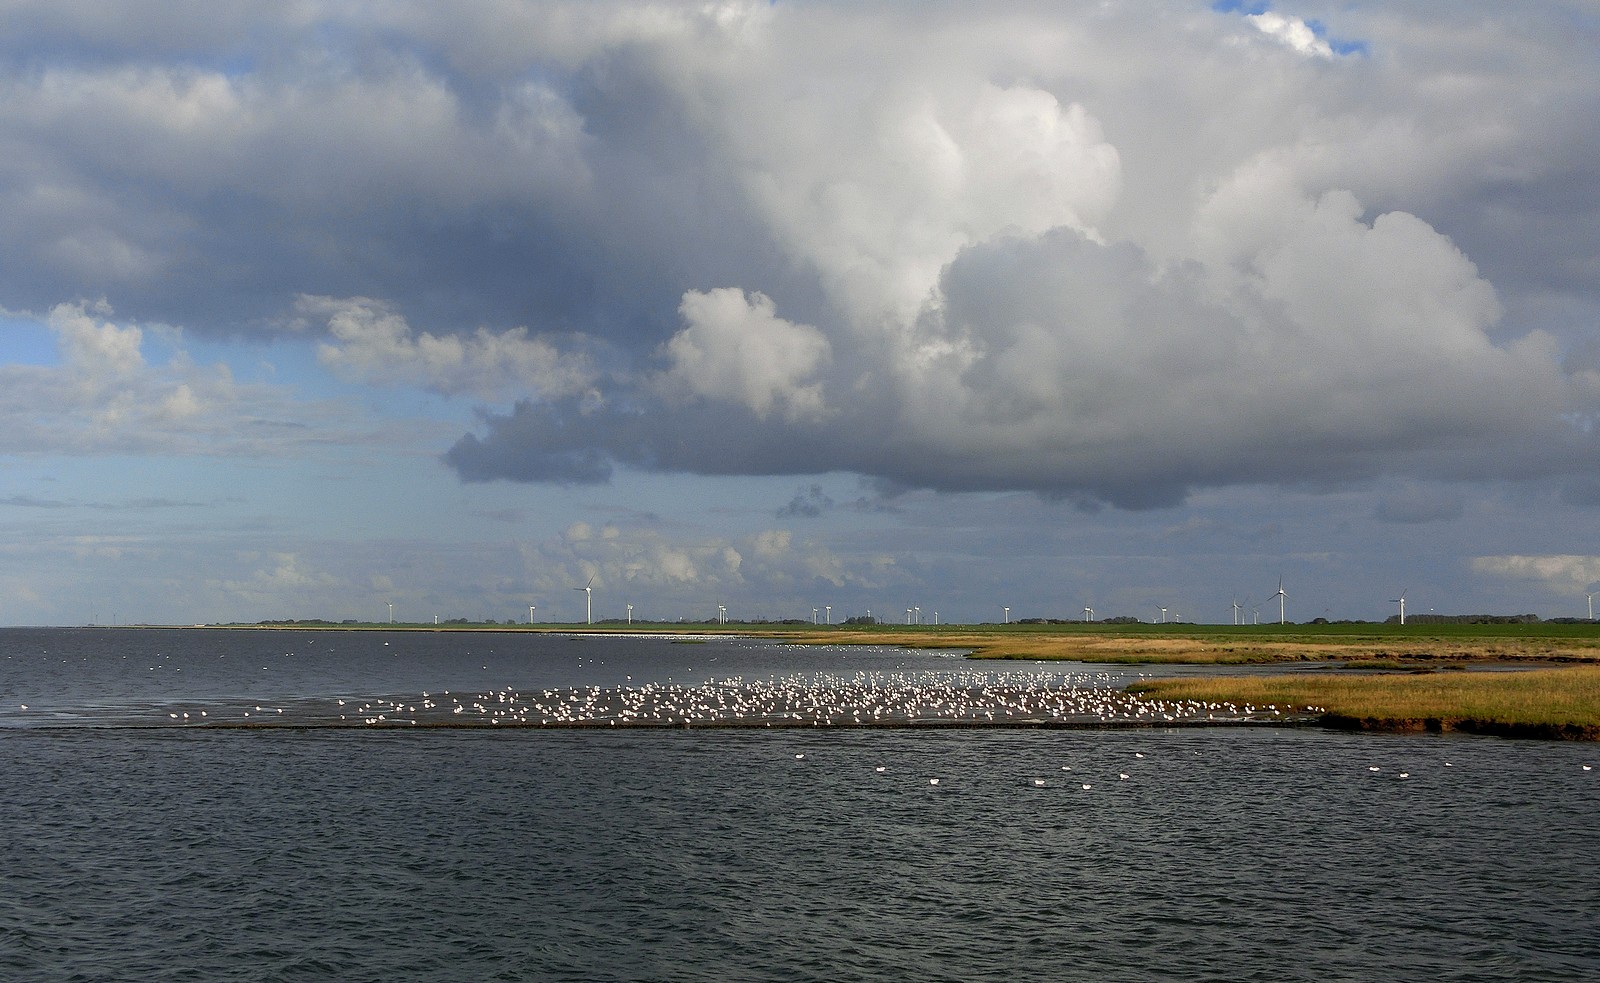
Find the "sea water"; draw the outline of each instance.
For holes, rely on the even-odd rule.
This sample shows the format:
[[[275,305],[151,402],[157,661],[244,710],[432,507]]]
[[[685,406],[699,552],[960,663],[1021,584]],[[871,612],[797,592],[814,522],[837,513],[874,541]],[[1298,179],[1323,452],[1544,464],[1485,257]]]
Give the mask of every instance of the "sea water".
[[[1596,906],[1600,899],[1600,758],[1593,746],[1486,738],[1373,736],[1273,727],[1075,730],[844,728],[578,730],[300,726],[239,729],[175,724],[155,706],[302,700],[468,687],[486,673],[505,686],[597,686],[712,672],[716,677],[850,672],[945,673],[951,660],[901,651],[806,650],[726,641],[677,647],[658,639],[523,640],[453,634],[0,631],[0,980],[933,980],[1098,979],[1590,980],[1600,975]]]

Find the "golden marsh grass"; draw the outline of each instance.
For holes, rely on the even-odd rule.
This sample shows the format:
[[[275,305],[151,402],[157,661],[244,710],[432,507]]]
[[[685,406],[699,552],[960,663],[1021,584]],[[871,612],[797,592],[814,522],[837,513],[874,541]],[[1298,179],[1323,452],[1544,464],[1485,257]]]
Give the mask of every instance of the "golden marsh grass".
[[[1194,678],[1155,680],[1137,684],[1133,690],[1155,697],[1316,707],[1345,717],[1377,721],[1479,721],[1498,724],[1561,725],[1588,728],[1600,727],[1600,667],[1584,666],[1567,668],[1487,672],[1365,675],[1332,674]]]

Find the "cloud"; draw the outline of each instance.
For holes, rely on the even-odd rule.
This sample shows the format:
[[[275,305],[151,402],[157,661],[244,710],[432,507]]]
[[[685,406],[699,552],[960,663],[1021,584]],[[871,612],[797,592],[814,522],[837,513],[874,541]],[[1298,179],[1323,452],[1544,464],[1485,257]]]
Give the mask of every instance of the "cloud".
[[[1303,20],[1271,11],[1247,15],[1245,19],[1264,34],[1277,40],[1302,55],[1331,59],[1335,54],[1328,42],[1318,36],[1315,30]]]
[[[563,354],[548,338],[531,338],[524,327],[496,333],[481,328],[469,336],[419,334],[387,304],[369,299],[301,296],[296,303],[296,311],[303,316],[325,318],[332,341],[318,346],[318,357],[323,364],[352,379],[382,386],[416,386],[449,396],[469,394],[488,400],[531,394],[553,399],[589,390],[598,376],[585,354]]]
[[[864,326],[881,317],[909,320],[927,302],[941,271],[963,248],[1003,232],[1035,233],[1060,226],[1088,231],[1111,208],[1120,187],[1119,156],[1103,138],[1099,122],[1079,104],[1062,105],[1051,92],[1020,84],[1003,88],[958,71],[947,78],[922,77],[909,87],[869,79],[858,106],[805,102],[785,110],[771,104],[747,105],[719,136],[731,143],[743,165],[736,177],[782,251],[817,271],[822,286],[847,316]],[[751,102],[774,80],[763,80]]]
[[[258,568],[249,579],[220,581],[210,586],[236,599],[271,611],[304,609],[317,604],[330,591],[343,586],[338,578],[325,572],[309,568],[297,553],[274,553],[267,557],[268,565]]]
[[[820,484],[813,484],[809,488],[799,491],[790,502],[777,511],[778,518],[817,518],[833,508],[835,504],[834,500],[824,492]]]
[[[1378,521],[1403,524],[1419,524],[1457,519],[1464,513],[1464,501],[1459,491],[1413,485],[1379,498],[1374,514]]]
[[[124,11],[98,18],[89,4],[14,4],[2,15],[0,305],[41,310],[62,297],[106,296],[131,318],[70,327],[77,446],[223,446],[229,391],[207,370],[143,363],[137,324],[170,323],[207,336],[290,335],[350,380],[472,398],[494,406],[444,456],[463,479],[600,483],[624,469],[718,475],[853,473],[903,488],[1027,490],[1073,502],[1168,507],[1200,487],[1313,481],[1593,480],[1600,379],[1584,349],[1598,320],[1600,92],[1573,3],[1526,10],[1472,1],[1422,15],[1408,7],[1342,7],[1324,24],[1256,3],[1149,12],[1112,6],[835,4],[263,4],[202,15],[166,36]],[[5,368],[36,407],[66,379]],[[1344,58],[1354,37],[1377,56]],[[4,417],[30,427],[19,402]],[[171,28],[174,14],[138,7]]]
[[[178,346],[161,362],[146,358],[150,339],[140,325],[112,321],[113,311],[103,303],[72,302],[54,305],[45,321],[57,344],[59,365],[0,364],[0,450],[10,453],[118,454],[137,453],[266,456],[321,443],[358,443],[370,437],[350,411],[324,403],[300,401],[286,388],[237,382],[226,364],[197,365]]]
[[[522,562],[528,573],[528,589],[548,599],[550,617],[582,616],[582,597],[570,589],[593,580],[596,618],[620,615],[624,603],[646,597],[674,616],[699,610],[714,611],[717,603],[729,604],[731,617],[749,617],[751,603],[768,606],[764,613],[783,617],[783,605],[790,604],[796,612],[814,592],[828,588],[879,589],[895,581],[897,564],[891,556],[871,551],[840,554],[822,542],[798,539],[791,530],[761,529],[739,536],[632,525],[596,527],[580,524],[562,534],[542,541],[519,544]]]
[[[0,500],[0,506],[41,509],[59,509],[86,508],[104,511],[134,511],[203,508],[211,507],[209,503],[161,498],[144,498],[118,502],[93,501],[87,502],[53,499],[44,499],[29,495],[15,495]]]
[[[1537,580],[1553,591],[1567,594],[1583,592],[1600,583],[1600,557],[1580,555],[1501,555],[1474,557],[1471,563],[1472,570],[1477,573],[1508,578]]]
[[[659,377],[659,386],[672,398],[700,397],[734,401],[761,419],[778,409],[787,419],[816,418],[823,414],[823,396],[820,385],[809,381],[830,355],[828,341],[817,329],[776,318],[773,301],[759,293],[747,296],[738,289],[719,289],[704,293],[692,291],[685,294],[679,310],[687,326],[666,344],[665,355],[670,367]]]
[[[1562,412],[1593,397],[1561,372],[1550,340],[1536,334],[1501,348],[1486,333],[1499,315],[1493,292],[1454,246],[1414,217],[1395,212],[1364,222],[1348,193],[1330,192],[1318,199],[1294,198],[1273,212],[1270,228],[1214,219],[1206,243],[1220,262],[1165,268],[1129,244],[1102,245],[1073,230],[1001,239],[964,250],[941,278],[940,291],[912,327],[922,356],[877,361],[859,349],[835,356],[856,375],[829,384],[827,428],[807,419],[774,419],[761,399],[744,398],[745,413],[570,411],[554,405],[521,405],[509,416],[485,416],[486,438],[467,437],[449,457],[466,477],[578,475],[560,464],[582,461],[582,477],[602,481],[610,472],[603,459],[638,467],[718,473],[722,469],[775,474],[854,470],[909,486],[951,490],[1024,488],[1055,495],[1087,494],[1128,507],[1175,504],[1193,487],[1254,481],[1364,478],[1389,473],[1439,477],[1550,472],[1565,466],[1555,452],[1582,439],[1561,421]],[[726,380],[710,391],[737,393]]]

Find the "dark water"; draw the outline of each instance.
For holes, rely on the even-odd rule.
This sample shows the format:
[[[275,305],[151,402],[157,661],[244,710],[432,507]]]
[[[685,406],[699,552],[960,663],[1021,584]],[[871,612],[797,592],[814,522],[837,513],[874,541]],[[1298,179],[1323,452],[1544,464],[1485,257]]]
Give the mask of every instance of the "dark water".
[[[849,729],[728,730],[250,729],[15,725],[0,727],[0,979],[11,980],[1328,980],[1592,980],[1600,977],[1600,769],[1594,746],[1472,738],[1394,738],[1275,728],[1073,731]],[[483,672],[485,653],[453,658],[448,643],[437,652],[395,656],[395,679],[373,679],[363,657],[277,677],[270,688],[243,694],[185,681],[182,698],[319,696],[445,686],[441,674]],[[98,665],[120,642],[48,632],[55,679],[92,664],[95,684],[68,683],[40,703],[79,707],[95,690],[147,702],[164,698],[162,688]],[[686,671],[673,649],[649,655],[616,642],[584,651],[603,672]],[[0,663],[6,702],[43,688],[32,656]],[[755,648],[733,660],[796,659],[785,671],[812,671],[805,654]],[[0,631],[7,653],[28,653],[39,639]],[[200,653],[162,652],[200,680]],[[886,652],[853,654],[859,660],[922,658]]]

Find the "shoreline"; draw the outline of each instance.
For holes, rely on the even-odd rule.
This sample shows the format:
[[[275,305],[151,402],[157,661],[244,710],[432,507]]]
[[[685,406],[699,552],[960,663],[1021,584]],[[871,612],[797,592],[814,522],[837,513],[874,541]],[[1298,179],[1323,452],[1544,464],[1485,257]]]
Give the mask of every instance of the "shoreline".
[[[969,720],[921,720],[840,722],[752,721],[703,721],[690,723],[591,721],[563,722],[414,722],[397,720],[371,724],[357,721],[272,723],[212,722],[171,725],[158,723],[46,724],[0,728],[0,733],[59,734],[89,732],[140,732],[167,733],[176,730],[218,732],[282,732],[451,731],[470,732],[497,731],[748,731],[889,730],[910,731],[953,730],[1148,731],[1289,728],[1401,735],[1456,735],[1586,743],[1600,741],[1600,726],[1569,724],[1539,724],[1460,718],[1364,718],[1331,712],[1318,715],[1297,714],[1268,719],[1144,721],[1040,720],[985,721]]]
[[[1449,732],[1551,740],[1600,741],[1600,626],[1556,624],[1425,627],[1386,625],[1193,626],[1114,625],[910,627],[638,624],[630,625],[353,625],[281,624],[126,627],[137,629],[307,631],[481,632],[703,639],[738,636],[804,645],[881,645],[915,649],[961,650],[973,661],[1026,661],[1118,665],[1238,667],[1240,673],[1145,680],[1126,687],[1126,694],[1264,706],[1316,706],[1319,715],[1293,725],[1404,734]],[[1016,721],[953,722],[953,726],[1104,727],[1107,723]],[[896,721],[821,723],[806,721],[793,726],[933,726],[927,723]],[[607,722],[531,724],[489,726],[614,728]],[[1290,670],[1313,661],[1336,668],[1297,673]],[[727,726],[777,726],[760,720]],[[1182,724],[1228,725],[1225,720]]]

